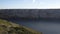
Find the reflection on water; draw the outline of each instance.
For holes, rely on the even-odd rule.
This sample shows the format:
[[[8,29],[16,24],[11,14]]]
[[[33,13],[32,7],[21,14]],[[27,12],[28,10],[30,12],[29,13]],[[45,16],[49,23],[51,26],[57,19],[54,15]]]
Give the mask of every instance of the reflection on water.
[[[42,34],[60,34],[60,22],[56,21],[45,21],[41,20],[37,21],[31,20],[16,20],[12,19],[9,21],[12,21],[19,24],[33,29],[39,31],[44,33]]]

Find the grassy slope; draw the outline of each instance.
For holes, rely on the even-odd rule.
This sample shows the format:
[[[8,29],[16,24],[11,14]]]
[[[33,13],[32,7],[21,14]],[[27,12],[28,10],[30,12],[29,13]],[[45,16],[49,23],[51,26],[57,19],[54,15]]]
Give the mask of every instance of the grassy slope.
[[[4,20],[0,19],[0,34],[43,34],[40,32],[33,31],[33,30],[28,28],[14,23]]]

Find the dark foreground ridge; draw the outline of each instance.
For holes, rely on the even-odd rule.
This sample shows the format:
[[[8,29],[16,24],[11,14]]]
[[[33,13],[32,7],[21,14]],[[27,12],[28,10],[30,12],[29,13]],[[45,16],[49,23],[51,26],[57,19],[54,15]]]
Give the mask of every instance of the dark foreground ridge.
[[[37,32],[33,30],[28,28],[14,23],[4,20],[0,19],[0,34],[43,34],[41,32]]]
[[[47,19],[60,19],[60,9],[0,9],[0,18],[16,18],[16,17],[29,19],[39,18],[42,19],[40,18]]]

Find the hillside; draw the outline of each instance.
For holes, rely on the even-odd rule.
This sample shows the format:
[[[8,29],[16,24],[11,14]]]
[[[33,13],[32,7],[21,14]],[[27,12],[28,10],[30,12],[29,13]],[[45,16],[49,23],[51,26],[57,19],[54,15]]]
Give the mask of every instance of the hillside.
[[[33,30],[28,28],[14,23],[1,19],[0,20],[0,34],[43,34],[41,32],[37,32]]]

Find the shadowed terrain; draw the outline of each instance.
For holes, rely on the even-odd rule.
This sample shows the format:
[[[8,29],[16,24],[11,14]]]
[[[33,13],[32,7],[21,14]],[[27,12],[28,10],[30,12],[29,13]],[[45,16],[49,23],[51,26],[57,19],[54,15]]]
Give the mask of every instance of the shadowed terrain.
[[[16,17],[20,18],[24,18],[28,19],[37,18],[50,19],[60,19],[60,9],[0,9],[0,17],[3,18],[18,18]]]

